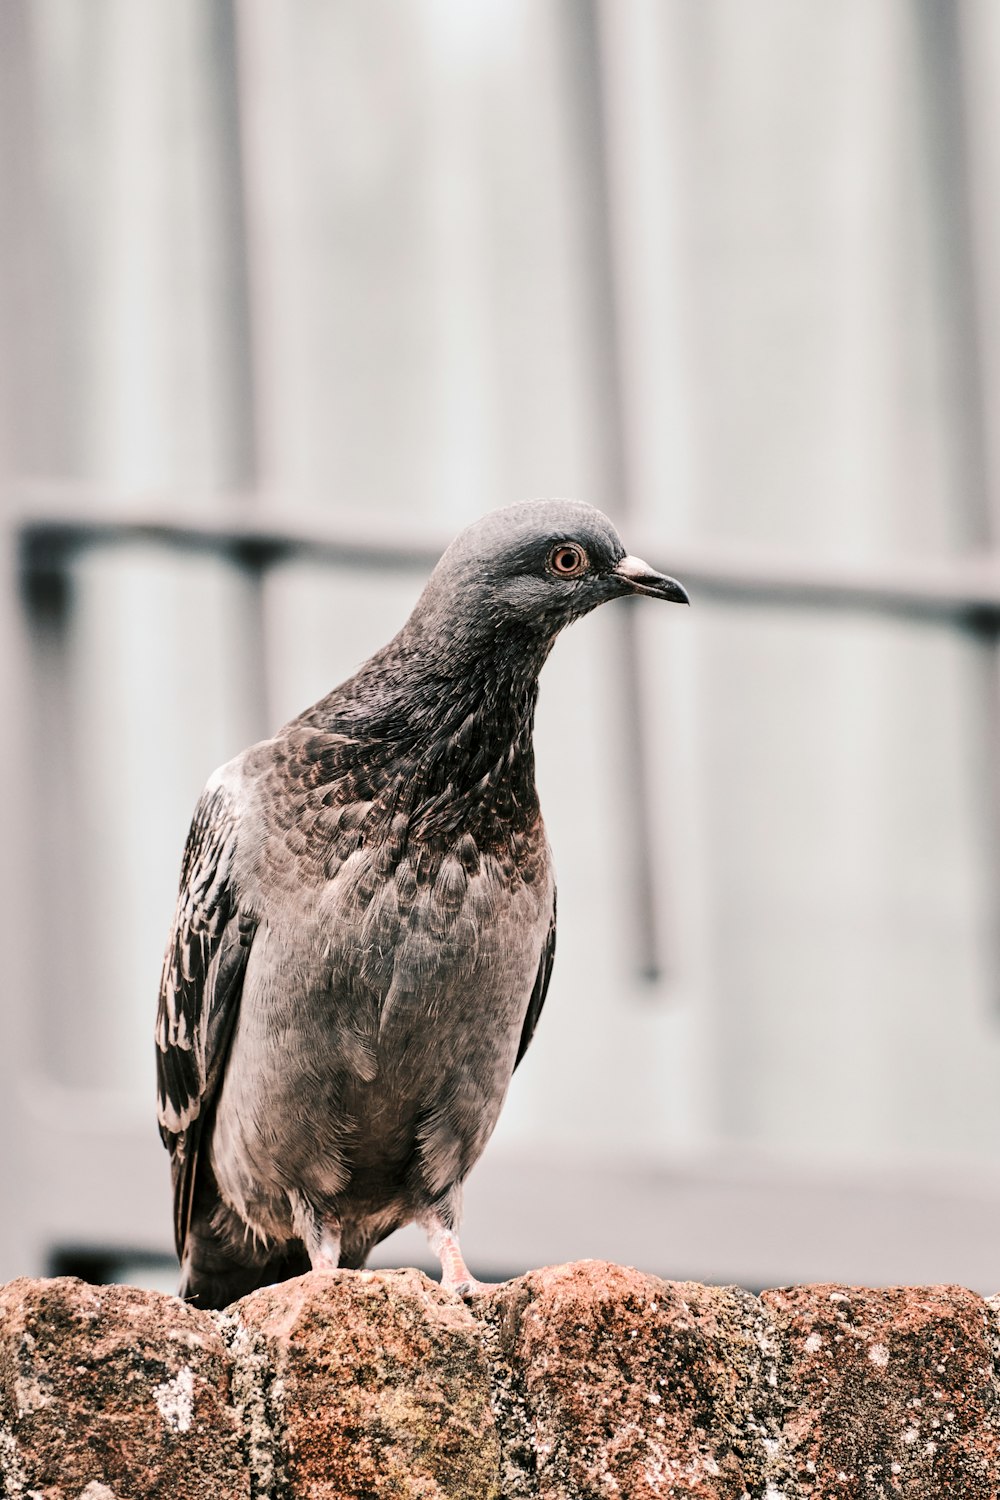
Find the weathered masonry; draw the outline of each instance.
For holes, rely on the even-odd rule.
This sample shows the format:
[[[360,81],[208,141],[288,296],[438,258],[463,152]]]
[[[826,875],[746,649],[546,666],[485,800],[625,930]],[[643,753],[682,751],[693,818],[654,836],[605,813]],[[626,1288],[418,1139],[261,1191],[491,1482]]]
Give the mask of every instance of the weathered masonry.
[[[613,1264],[587,1262],[530,1273],[466,1305],[414,1271],[314,1274],[253,1294],[221,1315],[198,1311],[167,1295],[121,1286],[93,1287],[72,1279],[14,1281],[0,1290],[0,1479],[9,1500],[358,1500],[381,1496],[501,1500],[660,1496],[728,1500],[796,1500],[800,1497],[996,1497],[1000,1492],[1000,1318],[995,1304],[958,1287],[870,1289],[829,1286],[789,1288],[753,1296],[739,1289],[666,1282]]]

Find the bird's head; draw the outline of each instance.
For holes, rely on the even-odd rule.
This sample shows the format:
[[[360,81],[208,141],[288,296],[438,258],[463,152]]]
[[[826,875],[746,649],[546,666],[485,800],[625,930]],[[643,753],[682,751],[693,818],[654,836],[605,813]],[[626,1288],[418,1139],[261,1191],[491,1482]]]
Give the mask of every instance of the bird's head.
[[[432,740],[434,724],[468,724],[477,714],[509,728],[510,710],[530,726],[539,671],[561,629],[609,600],[640,594],[678,603],[689,602],[681,584],[628,553],[610,520],[594,507],[567,499],[524,502],[491,512],[462,531],[442,555],[405,625],[335,693],[338,724],[362,721],[367,731],[390,741],[414,730],[424,743]]]
[[[434,618],[436,623],[467,621],[499,642],[506,634],[549,644],[563,627],[611,599],[640,594],[678,603],[688,603],[686,591],[675,579],[659,573],[637,557],[628,554],[613,524],[597,508],[572,500],[545,500],[516,504],[490,513],[461,532],[443,554],[429,581],[418,610]]]

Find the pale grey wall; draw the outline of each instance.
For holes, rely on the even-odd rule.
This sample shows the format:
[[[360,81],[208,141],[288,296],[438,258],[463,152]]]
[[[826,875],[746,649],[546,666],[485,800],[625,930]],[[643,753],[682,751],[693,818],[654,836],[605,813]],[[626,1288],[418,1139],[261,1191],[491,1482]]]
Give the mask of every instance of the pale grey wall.
[[[2,11],[0,462],[7,477],[67,480],[61,506],[337,520],[444,533],[494,504],[541,493],[577,494],[669,548],[763,548],[858,565],[959,555],[994,538],[1000,26],[991,2],[704,0],[419,0],[415,4],[248,0],[8,0]],[[994,649],[947,626],[696,601],[693,611],[594,617],[563,641],[546,673],[539,719],[539,778],[560,874],[561,947],[547,1015],[497,1134],[496,1161],[527,1155],[622,1173],[708,1161],[845,1174],[905,1170],[917,1186],[975,1170],[1000,1204]],[[21,649],[11,561],[4,601],[20,766],[9,863],[20,906],[7,941],[8,1138],[27,1143],[7,1196],[31,1230],[0,1245],[0,1267],[12,1274],[54,1238],[167,1243],[165,1166],[152,1129],[150,1032],[160,956],[189,808],[213,765],[317,696],[398,626],[420,577],[282,564],[260,589],[225,562],[135,547],[91,551],[75,565],[64,633]],[[646,808],[664,973],[652,983],[638,974],[635,839],[622,652],[638,648],[650,785]],[[725,1243],[677,1239],[664,1177],[658,1231],[599,1245],[663,1270],[794,1277],[806,1263]],[[903,1250],[886,1240],[862,1269],[874,1280],[901,1274]],[[557,1243],[540,1221],[537,1255]],[[953,1266],[946,1236],[935,1272]]]

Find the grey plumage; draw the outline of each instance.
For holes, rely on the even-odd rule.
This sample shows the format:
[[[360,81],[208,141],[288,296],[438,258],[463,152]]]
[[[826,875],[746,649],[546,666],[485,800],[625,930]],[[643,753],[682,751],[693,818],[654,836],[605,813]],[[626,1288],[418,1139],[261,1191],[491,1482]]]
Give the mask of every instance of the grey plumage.
[[[310,1267],[361,1266],[373,1243],[414,1219],[427,1228],[449,1285],[470,1283],[456,1237],[462,1183],[494,1129],[511,1076],[533,1035],[545,997],[555,946],[555,882],[534,784],[532,733],[538,674],[559,629],[605,600],[636,591],[683,602],[682,587],[626,554],[610,521],[590,507],[560,500],[508,507],[467,528],[446,551],[402,631],[347,681],[268,740],[249,748],[213,775],[197,807],[185,851],[179,898],[163,970],[157,1028],[159,1128],[172,1157],[176,1233],[184,1296],[219,1307],[254,1287]]]

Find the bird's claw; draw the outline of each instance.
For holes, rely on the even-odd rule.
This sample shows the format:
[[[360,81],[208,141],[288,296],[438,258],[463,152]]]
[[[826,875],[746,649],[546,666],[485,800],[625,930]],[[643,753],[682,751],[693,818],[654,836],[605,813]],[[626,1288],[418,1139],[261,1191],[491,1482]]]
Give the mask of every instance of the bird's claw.
[[[490,1289],[490,1285],[470,1276],[446,1288],[455,1293],[467,1302],[478,1296],[487,1293]]]

